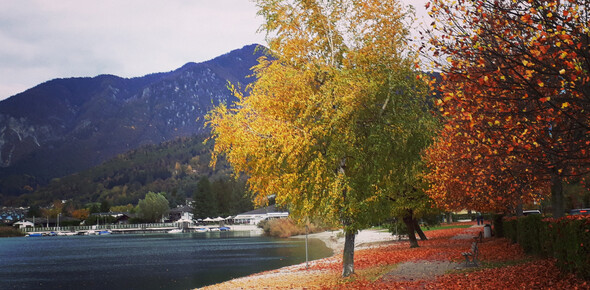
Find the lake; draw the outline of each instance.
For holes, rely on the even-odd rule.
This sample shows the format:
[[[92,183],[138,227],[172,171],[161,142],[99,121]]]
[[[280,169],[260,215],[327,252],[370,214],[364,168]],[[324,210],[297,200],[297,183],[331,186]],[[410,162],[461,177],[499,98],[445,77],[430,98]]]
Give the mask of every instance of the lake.
[[[0,238],[0,289],[189,289],[208,285],[259,272],[305,262],[305,239],[279,239],[257,236],[251,236],[250,232],[222,232],[167,234],[147,234],[92,236],[73,236],[4,238]],[[309,252],[310,260],[331,256],[331,251],[319,240],[309,239]]]

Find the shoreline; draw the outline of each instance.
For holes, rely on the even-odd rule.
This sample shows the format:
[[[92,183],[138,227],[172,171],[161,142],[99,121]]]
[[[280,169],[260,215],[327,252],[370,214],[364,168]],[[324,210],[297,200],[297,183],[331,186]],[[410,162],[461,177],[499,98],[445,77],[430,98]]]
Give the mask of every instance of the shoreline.
[[[355,238],[355,250],[360,249],[373,247],[385,242],[392,242],[399,241],[398,237],[385,230],[364,229],[358,232]],[[344,237],[343,230],[330,231],[325,231],[325,232],[309,234],[307,238],[321,239],[328,248],[332,249],[334,255],[341,253],[344,247]],[[289,237],[295,239],[305,239],[305,235],[300,235]]]
[[[255,235],[262,235],[263,231],[262,229],[255,225],[243,224],[239,225],[228,225],[226,226],[230,227],[231,231],[248,231],[254,234]]]
[[[283,267],[276,269],[253,274],[202,287],[196,289],[241,289],[243,284],[249,285],[256,284],[257,279],[265,279],[277,277],[289,277],[289,279],[296,279],[305,280],[322,278],[323,270],[317,270],[301,271],[307,267],[305,262]],[[397,237],[385,230],[366,229],[358,232],[355,238],[355,250],[379,247],[388,244],[400,241]],[[310,266],[326,263],[332,263],[337,256],[342,253],[344,246],[344,235],[340,229],[335,231],[327,231],[319,233],[309,234],[307,238],[314,239],[318,239],[324,242],[325,245],[332,250],[332,255],[325,258],[309,261]],[[305,235],[300,235],[289,237],[295,239],[305,239]]]

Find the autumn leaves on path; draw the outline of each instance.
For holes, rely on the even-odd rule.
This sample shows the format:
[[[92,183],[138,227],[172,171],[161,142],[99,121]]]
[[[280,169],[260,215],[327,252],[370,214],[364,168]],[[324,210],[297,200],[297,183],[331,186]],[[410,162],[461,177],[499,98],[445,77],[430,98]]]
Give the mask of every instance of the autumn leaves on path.
[[[328,289],[335,288],[358,289],[452,289],[456,288],[469,289],[590,289],[589,283],[578,279],[570,275],[561,274],[552,260],[542,259],[525,255],[517,244],[512,244],[505,239],[492,238],[483,240],[479,245],[479,267],[471,268],[462,267],[463,259],[461,253],[469,250],[472,239],[454,239],[460,235],[477,236],[482,227],[460,228],[426,231],[428,241],[420,242],[420,248],[409,248],[408,242],[393,242],[373,248],[360,250],[355,253],[355,274],[346,279],[340,277],[341,259],[339,255],[312,262],[306,271],[305,263],[230,281],[210,287],[212,289],[240,288],[244,289],[263,288],[319,288]]]
[[[363,256],[368,268],[374,267],[378,265],[386,265],[391,262],[396,264],[395,269],[402,267],[410,267],[415,272],[403,275],[396,275],[396,271],[390,271],[378,276],[363,275],[363,270],[359,269],[356,280],[333,285],[325,285],[329,288],[345,286],[350,288],[375,289],[533,289],[590,289],[588,282],[577,279],[571,275],[561,274],[552,260],[542,259],[525,255],[519,245],[511,243],[505,239],[492,238],[483,240],[479,245],[479,267],[473,268],[466,268],[462,266],[463,262],[461,253],[469,249],[472,239],[454,239],[453,237],[472,234],[474,238],[482,228],[470,228],[468,229],[451,229],[426,232],[430,240],[421,243],[419,248],[410,249],[401,245],[392,246],[359,252],[359,256]],[[377,255],[388,257],[387,260],[370,258]],[[379,261],[373,265],[368,265],[370,260]]]

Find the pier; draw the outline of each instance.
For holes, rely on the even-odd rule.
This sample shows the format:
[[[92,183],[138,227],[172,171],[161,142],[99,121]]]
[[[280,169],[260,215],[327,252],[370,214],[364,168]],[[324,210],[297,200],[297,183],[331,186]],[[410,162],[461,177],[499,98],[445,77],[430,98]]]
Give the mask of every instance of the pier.
[[[219,225],[201,225],[203,226],[188,225],[185,223],[151,223],[147,224],[120,224],[104,225],[82,226],[47,227],[32,227],[22,228],[21,230],[30,235],[33,234],[49,235],[54,232],[57,235],[92,235],[97,234],[101,231],[108,231],[113,234],[133,234],[156,233],[166,233],[172,230],[181,229],[185,232],[201,232],[218,231],[221,226]],[[252,231],[261,233],[261,229],[251,225],[229,225],[230,230],[235,231]]]

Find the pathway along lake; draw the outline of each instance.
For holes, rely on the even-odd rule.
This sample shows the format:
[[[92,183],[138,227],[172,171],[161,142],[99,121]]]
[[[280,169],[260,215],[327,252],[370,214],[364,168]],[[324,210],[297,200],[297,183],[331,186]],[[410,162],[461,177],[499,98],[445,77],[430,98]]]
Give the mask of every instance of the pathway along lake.
[[[0,289],[190,289],[221,282],[259,272],[305,262],[305,239],[279,239],[257,236],[250,236],[250,232],[223,232],[171,234],[85,236],[73,236],[4,238],[0,239]],[[309,252],[310,260],[331,256],[331,251],[319,240],[309,239]]]

